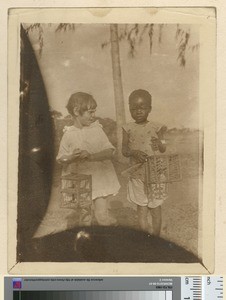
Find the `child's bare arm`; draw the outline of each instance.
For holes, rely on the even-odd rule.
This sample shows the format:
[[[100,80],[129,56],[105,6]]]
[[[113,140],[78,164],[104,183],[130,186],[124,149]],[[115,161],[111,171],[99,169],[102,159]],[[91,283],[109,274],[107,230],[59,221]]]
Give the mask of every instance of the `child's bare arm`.
[[[78,160],[80,155],[81,155],[81,150],[77,149],[75,149],[72,154],[68,155],[64,155],[62,156],[58,159],[57,160],[58,163],[63,164],[70,164]]]
[[[123,132],[122,149],[122,154],[126,157],[131,157],[131,156],[135,158],[138,162],[143,162],[147,160],[148,155],[145,153],[139,150],[131,150],[129,147],[129,138],[127,133],[123,128]]]
[[[160,139],[156,137],[152,137],[151,139],[152,143],[152,145],[151,145],[153,150],[156,151],[161,151],[159,152],[164,153],[166,150],[166,145],[162,143],[162,141]]]
[[[110,159],[113,157],[114,149],[110,148],[109,148],[93,154],[89,154],[87,157],[88,160],[91,161],[100,161]]]
[[[70,155],[64,155],[59,159],[57,161],[58,163],[63,164],[70,164],[74,162],[78,159],[78,156]]]
[[[131,155],[131,149],[130,151],[128,144],[129,146],[129,138],[127,133],[123,128],[122,130],[122,154],[126,157],[132,156]]]
[[[158,138],[154,137],[152,137],[152,142],[154,150],[157,151],[157,150],[161,152],[162,153],[164,153],[166,150],[166,145],[167,144],[163,143],[164,137],[165,132],[167,131],[167,127],[166,126],[162,126],[160,130],[157,133]]]
[[[94,161],[100,161],[108,159],[111,159],[113,156],[114,149],[106,149],[97,153],[91,154],[88,151],[84,150],[80,150],[79,153],[75,153],[71,155],[64,155],[59,159],[57,161],[62,164],[71,164],[71,163],[85,160]]]

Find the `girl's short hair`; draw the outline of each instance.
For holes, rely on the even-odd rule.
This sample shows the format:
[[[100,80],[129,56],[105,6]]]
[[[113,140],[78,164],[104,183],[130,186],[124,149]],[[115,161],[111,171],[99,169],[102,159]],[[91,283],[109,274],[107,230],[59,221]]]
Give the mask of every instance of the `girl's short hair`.
[[[147,91],[142,89],[137,89],[139,90],[135,90],[130,94],[129,99],[129,104],[131,104],[131,102],[138,99],[139,98],[145,99],[149,104],[151,107],[152,103],[152,98],[151,94]]]
[[[77,110],[81,116],[85,111],[86,111],[90,109],[95,109],[97,106],[97,104],[93,96],[87,93],[82,92],[78,92],[71,95],[66,106],[67,109],[70,115],[74,116],[74,108],[77,108]]]

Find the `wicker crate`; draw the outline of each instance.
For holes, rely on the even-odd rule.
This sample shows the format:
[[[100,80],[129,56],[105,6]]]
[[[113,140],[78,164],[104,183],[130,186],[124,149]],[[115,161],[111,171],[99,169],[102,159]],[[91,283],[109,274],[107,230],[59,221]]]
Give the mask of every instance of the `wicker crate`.
[[[64,208],[80,209],[85,208],[91,207],[92,201],[92,176],[90,175],[78,174],[69,174],[61,177],[62,181],[64,181],[63,187],[64,185],[65,187],[66,188],[62,188],[61,191],[62,195],[61,200],[61,207]]]
[[[179,181],[182,179],[180,156],[177,154],[172,154],[168,155],[158,155],[150,156],[145,164],[145,170],[146,184],[163,183],[167,183]]]

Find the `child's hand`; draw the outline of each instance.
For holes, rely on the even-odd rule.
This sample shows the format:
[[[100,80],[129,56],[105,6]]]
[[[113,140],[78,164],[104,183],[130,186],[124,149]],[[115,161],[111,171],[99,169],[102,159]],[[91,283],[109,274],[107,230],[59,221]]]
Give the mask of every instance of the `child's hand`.
[[[81,150],[80,152],[79,159],[88,159],[90,157],[90,153],[89,152],[85,150]]]
[[[151,146],[153,151],[160,151],[161,153],[165,152],[166,148],[165,145],[163,145],[160,139],[155,137],[152,137],[151,140],[152,144]]]
[[[79,149],[75,149],[75,151],[74,149],[72,153],[73,157],[77,157],[81,154],[81,150]]]
[[[151,140],[151,144],[152,142],[151,146],[153,151],[158,151],[161,146],[161,141],[156,137],[152,137]]]
[[[82,151],[78,148],[77,148],[73,150],[72,154],[80,154],[81,152]]]
[[[136,160],[140,162],[143,162],[147,161],[148,155],[145,153],[139,150],[132,150],[131,152],[131,156],[135,158]]]
[[[71,157],[71,160],[74,161],[79,158],[80,154],[81,154],[81,150],[80,149],[77,149],[73,150]]]
[[[64,155],[59,159],[58,160],[59,163],[66,164],[70,164],[76,162],[76,161],[79,157],[81,153],[81,150],[80,149],[76,149],[71,153],[73,154],[68,155]]]

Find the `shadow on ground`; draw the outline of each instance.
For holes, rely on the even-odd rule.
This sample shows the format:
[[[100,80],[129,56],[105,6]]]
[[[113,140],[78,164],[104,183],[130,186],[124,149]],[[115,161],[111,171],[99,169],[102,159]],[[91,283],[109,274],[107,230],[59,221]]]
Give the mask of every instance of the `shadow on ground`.
[[[91,226],[93,227],[77,228],[37,239],[33,239],[30,246],[32,250],[26,260],[27,261],[76,262],[150,262],[173,263],[195,263],[200,262],[196,256],[173,243],[158,237],[151,236],[146,233],[129,228],[117,227],[111,227]]]

